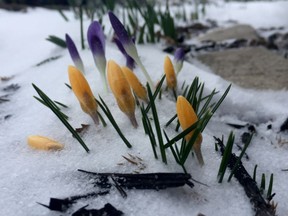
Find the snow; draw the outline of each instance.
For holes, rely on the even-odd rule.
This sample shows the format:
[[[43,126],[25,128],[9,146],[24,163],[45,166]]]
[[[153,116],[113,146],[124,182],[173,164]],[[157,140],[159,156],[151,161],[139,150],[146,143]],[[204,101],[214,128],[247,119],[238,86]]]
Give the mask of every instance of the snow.
[[[288,27],[287,1],[280,0],[272,2],[270,1],[265,1],[235,2],[229,2],[228,4],[222,1],[214,1],[211,5],[207,6],[205,15],[201,18],[211,19],[215,20],[219,22],[236,21],[243,24],[251,24],[254,28],[269,27]]]
[[[0,27],[0,46],[1,76],[15,76],[9,82],[0,81],[0,96],[8,94],[1,89],[16,82],[21,88],[9,96],[10,102],[0,104],[0,156],[1,160],[0,179],[0,215],[60,215],[40,206],[35,202],[48,203],[50,197],[63,198],[98,190],[87,176],[76,171],[82,169],[97,172],[122,172],[129,173],[140,169],[123,159],[122,155],[127,157],[131,154],[142,158],[146,168],[140,172],[183,172],[175,162],[172,156],[168,151],[168,165],[164,165],[161,161],[154,158],[148,137],[144,135],[140,110],[135,110],[139,126],[138,130],[133,128],[124,114],[120,112],[112,94],[103,92],[100,76],[95,66],[91,53],[87,49],[80,52],[86,71],[86,77],[95,95],[100,94],[111,110],[124,134],[133,146],[132,150],[126,147],[110,123],[105,129],[101,126],[95,127],[89,116],[82,112],[78,102],[73,94],[63,83],[68,83],[67,66],[73,63],[67,51],[59,48],[44,40],[49,35],[56,35],[63,38],[67,32],[74,40],[80,50],[79,22],[75,21],[71,12],[65,12],[71,21],[65,22],[55,10],[38,9],[28,9],[27,13],[0,11],[1,20]],[[253,173],[254,165],[258,164],[257,178],[259,182],[262,173],[266,173],[266,182],[271,173],[274,173],[274,186],[273,190],[276,194],[274,201],[278,203],[277,211],[278,215],[285,215],[288,211],[286,203],[288,196],[286,183],[287,173],[280,170],[288,168],[287,154],[288,148],[287,143],[282,146],[276,141],[280,138],[288,140],[288,133],[278,133],[280,126],[288,116],[288,108],[287,90],[277,91],[244,90],[234,84],[226,99],[203,133],[202,151],[206,165],[202,169],[194,158],[188,158],[187,169],[195,179],[210,186],[208,187],[195,183],[193,190],[187,186],[160,191],[136,190],[127,190],[128,197],[124,200],[116,189],[111,190],[109,195],[80,201],[72,207],[70,213],[89,203],[89,208],[101,208],[108,202],[128,215],[196,215],[200,213],[207,215],[253,215],[252,207],[243,189],[234,178],[229,184],[226,177],[222,184],[217,183],[217,173],[221,158],[214,148],[214,136],[227,138],[231,130],[225,123],[250,123],[256,125],[257,133],[247,151],[250,159],[243,162],[248,172]],[[34,83],[39,87],[51,98],[69,106],[64,112],[70,117],[69,121],[74,128],[84,123],[92,125],[82,137],[91,151],[88,155],[52,112],[34,99],[32,95],[37,95],[31,84]],[[205,92],[209,93],[215,88],[223,94],[229,83],[220,77],[203,69],[185,62],[182,71],[178,77],[179,87],[183,82],[190,83],[196,75],[205,83]],[[137,45],[138,51],[154,82],[159,81],[163,72],[163,62],[166,54],[153,45]],[[37,134],[52,138],[65,145],[64,151],[56,152],[43,152],[30,149],[26,142],[27,136]],[[175,112],[175,104],[170,97],[163,97],[162,101],[156,101],[162,127]],[[123,65],[125,61],[115,45],[107,40],[106,57]],[[61,55],[59,59],[38,67],[34,66],[45,58]],[[276,18],[270,11],[267,16],[275,17],[274,23],[265,23],[270,26],[286,25],[285,20]],[[235,130],[236,142],[240,143],[240,136],[245,130]],[[243,14],[238,11],[233,19],[244,22]],[[134,71],[143,83],[146,80],[138,68]],[[257,18],[253,19],[249,18],[246,22],[255,22],[255,26],[263,26]],[[277,10],[288,6],[280,1],[276,6]],[[228,14],[216,17],[224,20],[232,18]],[[213,6],[207,9],[207,13],[215,16]],[[272,4],[262,2],[264,10],[269,5],[271,11]],[[248,3],[247,8],[252,8],[257,3]],[[84,30],[89,26],[89,20],[85,20]],[[270,124],[274,125],[270,131],[265,128]],[[8,120],[4,120],[4,116],[12,114]],[[166,132],[173,133],[173,129],[168,128]],[[111,32],[107,23],[106,33]],[[240,153],[235,147],[233,152]],[[284,13],[276,12],[279,16]]]

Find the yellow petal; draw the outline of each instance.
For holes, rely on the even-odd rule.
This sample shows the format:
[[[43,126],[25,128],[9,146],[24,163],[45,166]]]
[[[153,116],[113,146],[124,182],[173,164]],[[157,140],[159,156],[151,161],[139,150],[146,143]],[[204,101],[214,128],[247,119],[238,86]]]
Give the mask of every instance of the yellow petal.
[[[198,121],[198,118],[192,106],[186,98],[182,96],[178,96],[176,106],[176,110],[178,118],[180,124],[182,129],[184,130],[188,128]],[[199,134],[193,146],[194,151],[200,164],[203,165],[204,163],[201,151],[202,136],[203,135]],[[194,131],[191,131],[190,133],[185,136],[186,141],[189,142],[193,135]]]
[[[137,97],[147,102],[148,101],[146,88],[142,85],[136,75],[127,67],[123,67],[121,68],[129,84],[133,90]]]
[[[64,148],[64,145],[48,138],[43,136],[39,136],[35,135],[36,136],[29,136],[27,140],[29,146],[35,149],[44,150],[60,150]]]
[[[99,122],[97,112],[97,103],[89,85],[86,79],[83,75],[77,68],[73,66],[69,66],[68,69],[69,78],[72,89],[80,104],[83,111],[91,116],[95,123],[95,124],[99,124]]]
[[[175,72],[174,67],[171,60],[168,56],[166,56],[164,62],[164,71],[166,76],[166,80],[168,88],[173,89],[175,89],[177,85],[177,80]]]
[[[131,122],[134,127],[137,127],[137,123],[133,122],[134,119],[136,122],[135,113],[135,100],[132,94],[129,84],[124,75],[120,67],[117,63],[112,60],[108,60],[107,72],[107,76],[109,85],[112,92],[114,96],[121,111],[125,113],[129,118]]]

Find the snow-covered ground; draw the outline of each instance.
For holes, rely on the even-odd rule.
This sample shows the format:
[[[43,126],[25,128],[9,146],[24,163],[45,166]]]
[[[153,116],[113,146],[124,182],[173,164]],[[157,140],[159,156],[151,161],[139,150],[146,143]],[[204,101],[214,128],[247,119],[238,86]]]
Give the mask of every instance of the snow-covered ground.
[[[69,83],[67,71],[67,67],[73,63],[66,49],[61,49],[44,40],[49,35],[56,35],[63,38],[67,32],[74,40],[78,48],[80,48],[79,24],[70,12],[65,13],[71,21],[65,22],[57,12],[44,9],[28,9],[28,13],[0,11],[0,47],[1,77],[14,76],[10,81],[0,81],[0,96],[8,94],[2,89],[11,84],[19,84],[21,88],[9,96],[10,102],[0,103],[0,160],[1,164],[0,175],[0,215],[61,215],[39,206],[36,202],[48,203],[50,197],[62,198],[99,190],[94,187],[87,176],[77,172],[77,168],[97,172],[127,172],[140,171],[138,167],[127,162],[122,156],[134,155],[142,158],[146,168],[140,172],[183,172],[175,162],[172,156],[168,151],[168,165],[164,165],[161,161],[155,159],[148,139],[142,127],[140,110],[136,109],[136,117],[140,127],[134,130],[126,117],[119,109],[112,94],[104,92],[99,73],[96,68],[89,50],[80,51],[86,70],[86,77],[95,95],[100,94],[110,108],[124,134],[133,146],[132,150],[126,147],[110,123],[106,128],[99,126],[95,127],[90,117],[83,113],[75,96],[63,83]],[[288,140],[288,133],[278,133],[280,126],[288,116],[288,99],[287,90],[277,91],[246,90],[234,85],[226,99],[203,133],[202,151],[206,166],[200,167],[194,157],[188,160],[187,167],[193,178],[208,185],[208,187],[195,183],[193,190],[188,186],[160,191],[136,190],[127,191],[128,196],[125,200],[115,188],[106,196],[80,201],[72,207],[70,213],[89,203],[89,208],[102,208],[107,201],[127,215],[196,215],[200,213],[207,215],[253,215],[252,207],[243,189],[234,178],[229,184],[226,180],[220,185],[217,181],[217,173],[221,158],[214,148],[214,136],[227,138],[232,129],[224,123],[250,123],[256,125],[257,133],[247,151],[250,160],[242,159],[248,173],[253,174],[254,165],[258,164],[257,178],[259,183],[262,172],[268,177],[274,172],[274,185],[273,190],[276,194],[274,201],[278,203],[277,211],[278,215],[288,215],[288,201],[287,173],[280,170],[288,168],[287,154],[288,144],[278,144],[279,139]],[[259,8],[269,8],[269,13],[260,12],[255,6],[249,20],[240,10],[236,10],[233,17],[223,12],[216,13],[216,8],[207,9],[208,16],[221,20],[234,19],[260,27],[287,26],[286,11],[288,3],[283,1],[277,4],[267,3],[259,4]],[[32,96],[37,94],[30,83],[34,83],[50,97],[69,106],[64,112],[70,117],[69,121],[75,128],[84,123],[92,125],[82,137],[92,152],[87,154],[52,112],[35,100]],[[197,75],[205,84],[207,94],[215,88],[223,93],[229,83],[218,76],[192,65],[186,63],[178,77],[178,87],[185,81],[189,83]],[[156,84],[163,72],[164,53],[153,45],[136,46],[143,62]],[[57,152],[42,152],[31,149],[27,144],[27,136],[36,134],[50,137],[64,144],[64,150]],[[175,103],[167,96],[156,102],[162,127],[175,113]],[[114,44],[107,40],[106,58],[115,60],[121,65],[125,65],[125,60]],[[63,57],[37,67],[35,65],[45,59],[59,55]],[[234,130],[236,137],[236,142],[240,144],[240,137],[244,130]],[[144,84],[145,78],[137,67],[135,72]],[[111,27],[105,16],[107,33]],[[85,20],[84,30],[89,26],[89,20]],[[257,3],[249,3],[245,7],[252,10],[250,6]],[[272,124],[272,130],[267,130],[268,124]],[[168,133],[173,133],[173,129],[167,128]],[[6,115],[13,115],[5,121]],[[240,154],[236,147],[233,151]],[[265,20],[260,21],[264,13]],[[279,18],[282,13],[283,19]]]

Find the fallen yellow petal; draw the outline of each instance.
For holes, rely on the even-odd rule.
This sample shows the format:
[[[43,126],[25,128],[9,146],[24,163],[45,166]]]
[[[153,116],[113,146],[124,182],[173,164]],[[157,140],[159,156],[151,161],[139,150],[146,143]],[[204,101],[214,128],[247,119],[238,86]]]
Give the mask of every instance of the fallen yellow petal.
[[[166,56],[164,62],[164,70],[166,77],[167,87],[171,89],[175,89],[177,85],[177,80],[175,72],[174,67],[171,60],[168,56]]]
[[[33,135],[29,136],[28,135],[27,141],[29,146],[35,149],[42,150],[62,150],[64,147],[64,145],[48,138],[43,136]]]
[[[71,86],[74,93],[78,100],[83,111],[91,116],[91,117],[97,126],[99,123],[97,111],[97,103],[89,85],[86,79],[82,73],[75,67],[73,66],[69,66],[68,69],[68,73]]]
[[[176,110],[178,118],[179,121],[182,129],[184,130],[188,128],[198,121],[198,118],[193,108],[189,102],[186,98],[182,96],[178,96],[176,106]],[[203,166],[204,162],[201,151],[202,136],[203,135],[199,134],[193,146],[194,151],[200,164]],[[189,141],[192,137],[195,131],[191,131],[190,133],[185,136],[186,141],[189,142]]]
[[[107,72],[107,76],[109,85],[112,92],[114,96],[121,111],[125,113],[128,117],[135,128],[138,126],[135,116],[135,100],[132,94],[129,84],[124,75],[120,67],[115,61],[111,60],[108,61]]]
[[[133,90],[137,97],[147,102],[148,102],[147,93],[146,88],[142,85],[137,77],[128,67],[125,66],[121,68],[129,84]]]

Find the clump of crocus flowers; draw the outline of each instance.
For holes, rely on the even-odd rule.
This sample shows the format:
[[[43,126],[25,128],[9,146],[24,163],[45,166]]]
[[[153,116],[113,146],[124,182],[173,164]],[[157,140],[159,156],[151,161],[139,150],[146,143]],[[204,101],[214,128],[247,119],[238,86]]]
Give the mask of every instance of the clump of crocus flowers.
[[[120,66],[113,60],[106,61],[105,50],[105,38],[101,24],[96,21],[92,22],[88,29],[87,36],[89,45],[95,64],[99,71],[106,91],[108,90],[107,80],[112,92],[120,109],[129,119],[135,129],[138,125],[135,114],[136,105],[135,98],[140,99],[147,103],[149,102],[146,89],[141,83],[133,71],[135,64],[140,67],[145,76],[150,87],[153,91],[155,87],[148,73],[140,60],[136,47],[133,41],[129,36],[123,25],[113,13],[109,11],[109,18],[116,35],[114,41],[119,49],[126,58],[126,66]],[[99,125],[98,110],[98,106],[97,101],[84,75],[84,65],[77,49],[71,37],[66,33],[66,42],[69,53],[73,61],[75,66],[68,66],[68,72],[69,80],[73,91],[80,104],[81,109],[90,116],[96,125]],[[175,93],[177,88],[177,75],[180,71],[182,67],[185,53],[183,49],[180,48],[175,51],[173,63],[167,55],[164,60],[164,71],[166,78],[167,87]],[[176,106],[178,119],[183,130],[185,130],[199,120],[191,104],[182,96],[178,96]],[[46,137],[38,136],[28,136],[28,144],[35,149],[50,150],[61,150],[64,146],[56,141],[50,139]],[[203,166],[204,162],[201,151],[202,135],[199,134],[193,146],[194,151],[200,164]],[[185,136],[186,142],[189,142],[195,131],[192,131]]]

